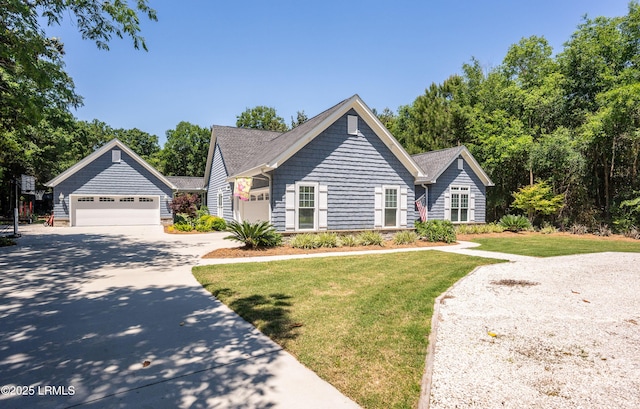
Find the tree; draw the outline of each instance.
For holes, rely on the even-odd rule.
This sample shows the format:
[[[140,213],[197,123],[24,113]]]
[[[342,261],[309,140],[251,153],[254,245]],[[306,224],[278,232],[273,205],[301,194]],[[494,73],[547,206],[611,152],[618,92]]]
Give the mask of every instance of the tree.
[[[264,106],[257,106],[253,108],[248,108],[241,114],[237,116],[236,126],[242,128],[248,128],[284,132],[288,130],[283,118],[277,115],[275,108]]]
[[[294,120],[293,116],[292,118],[291,116],[291,129],[292,129],[302,124],[308,120],[308,116],[304,113],[304,109],[303,111],[297,111],[296,119]]]
[[[168,130],[166,133],[167,140],[160,155],[160,166],[164,174],[172,176],[185,176],[202,177],[205,172],[206,162],[208,153],[211,134],[211,130],[183,121],[178,124],[174,130]]]
[[[82,105],[82,99],[76,93],[72,79],[64,70],[64,48],[59,39],[46,37],[42,24],[57,25],[65,17],[74,19],[77,28],[84,39],[94,41],[99,49],[108,49],[108,44],[114,35],[121,38],[126,36],[132,39],[134,47],[146,49],[144,39],[139,35],[140,30],[138,13],[145,15],[151,20],[156,20],[156,12],[147,6],[147,0],[137,0],[134,8],[130,8],[127,3],[120,0],[90,1],[79,0],[3,0],[0,9],[0,176],[4,182],[14,178],[25,172],[33,173],[41,170],[38,166],[52,161],[46,156],[69,144],[74,131],[73,121],[68,109]]]
[[[554,195],[550,187],[544,182],[540,182],[535,184],[523,187],[513,194],[514,200],[512,207],[525,211],[530,223],[533,224],[534,219],[538,214],[549,215],[556,213],[562,208],[564,195]]]

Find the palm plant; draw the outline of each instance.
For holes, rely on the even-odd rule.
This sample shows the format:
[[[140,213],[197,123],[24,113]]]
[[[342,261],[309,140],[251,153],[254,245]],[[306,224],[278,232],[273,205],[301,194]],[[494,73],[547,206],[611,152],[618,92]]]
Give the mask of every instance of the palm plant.
[[[282,235],[276,232],[274,227],[269,223],[265,221],[261,222],[252,223],[245,221],[241,223],[232,220],[227,226],[226,230],[232,234],[224,238],[225,239],[237,241],[243,243],[247,248],[266,247],[273,247],[281,245],[282,241]]]

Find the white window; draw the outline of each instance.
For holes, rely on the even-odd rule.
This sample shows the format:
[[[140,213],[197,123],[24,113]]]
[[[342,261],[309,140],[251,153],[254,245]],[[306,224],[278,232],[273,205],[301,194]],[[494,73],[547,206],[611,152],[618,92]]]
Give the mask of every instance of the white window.
[[[120,202],[133,202],[136,200],[132,197],[124,197],[119,199]]]
[[[459,222],[467,222],[470,220],[469,215],[469,190],[470,190],[468,186],[451,186],[450,190],[451,200],[451,216],[450,220],[454,223]]]
[[[224,208],[223,205],[223,200],[224,198],[223,191],[220,189],[217,194],[217,216],[222,217],[223,217]]]
[[[94,198],[92,197],[79,197],[78,200],[78,202],[93,202],[94,200]]]
[[[140,197],[139,200],[139,202],[152,202],[155,200],[152,198],[144,197]]]
[[[112,197],[100,197],[99,200],[101,202],[113,202],[116,200]]]
[[[297,230],[316,230],[317,191],[317,184],[299,184],[297,187]]]
[[[384,227],[397,227],[398,225],[399,204],[398,199],[398,188],[392,187],[384,187],[384,206],[383,210],[384,218]]]

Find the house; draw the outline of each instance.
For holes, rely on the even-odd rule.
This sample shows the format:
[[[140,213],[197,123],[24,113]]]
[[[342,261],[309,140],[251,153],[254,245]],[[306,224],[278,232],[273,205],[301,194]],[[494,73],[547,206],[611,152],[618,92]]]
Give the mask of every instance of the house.
[[[205,176],[209,212],[231,221],[270,221],[278,231],[292,232],[335,230],[390,229],[411,228],[419,216],[414,202],[424,194],[428,218],[447,219],[460,223],[484,222],[486,187],[493,183],[465,147],[460,147],[418,155],[410,156],[358,96],[354,95],[286,133],[218,126],[213,126]],[[251,187],[239,193],[239,185]],[[241,200],[237,195],[245,195],[248,200]]]
[[[455,223],[484,223],[486,214],[486,187],[494,184],[465,146],[460,146],[452,148],[433,151],[411,156],[423,171],[425,176],[416,188],[416,198],[420,198],[424,193],[428,217],[432,219],[449,220]]]
[[[54,189],[54,214],[56,226],[127,225],[154,225],[172,223],[172,213],[169,205],[177,186],[117,139],[114,139],[45,184]]]
[[[204,178],[164,176],[116,138],[45,184],[54,189],[54,210],[56,226],[168,224],[172,222],[171,201],[175,193],[188,192],[205,196],[210,213],[232,221],[269,221],[280,232],[297,232],[411,228],[421,218],[415,201],[424,202],[425,218],[450,220],[455,223],[483,223],[485,219],[486,187],[494,185],[465,146],[410,156],[358,96],[354,95],[286,133],[213,125]]]

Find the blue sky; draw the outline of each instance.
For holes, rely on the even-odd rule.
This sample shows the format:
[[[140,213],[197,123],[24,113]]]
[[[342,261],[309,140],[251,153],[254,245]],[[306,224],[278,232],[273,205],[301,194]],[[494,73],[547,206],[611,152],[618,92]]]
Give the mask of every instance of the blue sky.
[[[65,45],[66,70],[74,79],[78,93],[84,97],[84,106],[73,113],[80,119],[89,120],[96,118],[115,128],[137,128],[158,136],[162,146],[166,131],[184,120],[207,128],[213,124],[235,126],[236,116],[248,108],[258,105],[273,106],[288,124],[300,109],[310,117],[357,93],[371,108],[396,110],[401,105],[409,104],[433,82],[440,83],[450,75],[461,72],[461,65],[474,57],[487,68],[500,64],[510,45],[532,35],[544,36],[558,53],[585,16],[621,16],[627,13],[627,0],[484,1],[470,0],[376,1],[285,1],[149,0],[158,13],[158,22],[142,21],[142,32],[150,52],[134,50],[131,41],[114,38],[108,52],[98,50],[92,42],[82,40],[69,19],[60,27],[47,28],[47,34],[61,38]]]

